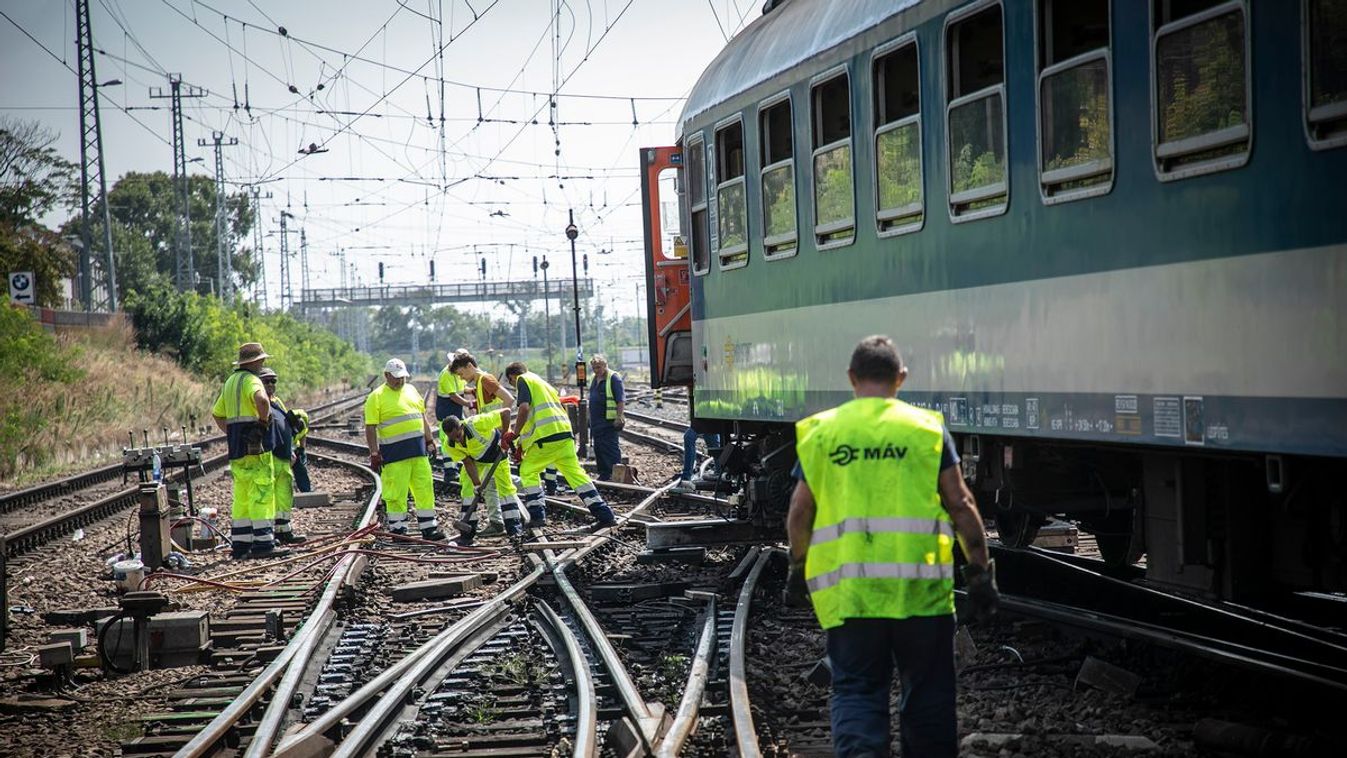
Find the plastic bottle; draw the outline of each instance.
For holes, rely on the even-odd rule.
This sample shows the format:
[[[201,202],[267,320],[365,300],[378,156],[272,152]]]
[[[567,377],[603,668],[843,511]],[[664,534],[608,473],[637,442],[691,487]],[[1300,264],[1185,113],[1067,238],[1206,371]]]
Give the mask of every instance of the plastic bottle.
[[[162,461],[157,449],[153,452],[152,461],[152,477],[154,481],[162,481]]]

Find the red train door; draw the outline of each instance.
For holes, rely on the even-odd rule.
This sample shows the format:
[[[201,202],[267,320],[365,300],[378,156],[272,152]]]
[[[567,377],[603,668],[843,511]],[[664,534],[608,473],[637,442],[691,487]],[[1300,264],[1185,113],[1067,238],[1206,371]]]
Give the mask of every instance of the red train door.
[[[693,357],[691,333],[691,296],[688,248],[682,229],[682,216],[678,187],[682,187],[682,152],[677,146],[640,149],[643,226],[645,238],[646,288],[652,386],[691,385],[693,378]]]

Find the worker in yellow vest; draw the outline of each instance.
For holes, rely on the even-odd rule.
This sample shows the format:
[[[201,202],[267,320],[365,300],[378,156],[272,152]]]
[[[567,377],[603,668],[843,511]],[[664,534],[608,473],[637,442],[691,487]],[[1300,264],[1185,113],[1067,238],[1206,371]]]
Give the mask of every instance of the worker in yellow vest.
[[[505,534],[516,536],[522,533],[521,505],[507,459],[508,453],[501,444],[503,434],[510,429],[511,410],[506,407],[498,410],[461,419],[454,417],[445,418],[441,425],[441,441],[446,456],[460,461],[468,482],[462,491],[463,505],[461,520],[472,518],[475,528],[475,514],[470,514],[468,509],[476,492],[481,491],[486,508],[488,525],[484,531],[465,534],[469,541],[475,536],[489,538]],[[491,481],[484,481],[487,471],[498,461]]]
[[[443,540],[447,537],[437,526],[433,488],[433,477],[428,456],[429,449],[436,444],[433,430],[425,414],[425,405],[420,395],[407,381],[409,373],[403,361],[393,357],[384,366],[384,383],[371,392],[364,405],[364,421],[371,468],[380,473],[389,531],[403,535],[407,532],[408,491],[414,500],[417,520],[423,539]]]
[[[457,354],[469,352],[464,349],[447,353],[446,365],[439,373],[434,391],[435,397],[434,406],[437,425],[450,417],[462,418],[469,415],[468,408],[472,403],[467,394],[467,383],[449,368]],[[450,457],[445,457],[443,465],[446,485],[455,479],[461,479],[460,484],[467,479],[460,478],[460,464]]]
[[[606,357],[601,354],[594,354],[591,359],[590,364],[593,376],[589,390],[589,424],[595,456],[597,478],[601,481],[611,481],[614,466],[621,461],[619,434],[625,423],[625,392],[622,377],[609,369]]]
[[[480,369],[474,356],[465,350],[456,352],[449,365],[450,370],[467,383],[474,386],[475,404],[474,413],[479,415],[491,411],[511,407],[515,404],[515,399],[511,391],[500,383],[493,375]]]
[[[234,370],[227,379],[212,409],[212,418],[226,436],[232,485],[231,540],[233,558],[266,557],[282,552],[275,549],[273,530],[274,508],[274,483],[270,405],[264,385],[258,375],[268,357],[260,343],[247,343],[240,346]]]
[[[891,340],[879,335],[862,340],[852,353],[848,374],[855,398],[839,406],[796,423],[797,480],[787,519],[791,564],[787,600],[807,594],[825,632],[832,673],[831,722],[836,756],[889,756],[890,732],[889,703],[893,664],[901,678],[900,739],[903,756],[956,756],[958,751],[954,659],[954,545],[956,533],[968,563],[963,572],[974,617],[995,613],[998,594],[978,507],[963,480],[953,442],[938,412],[920,409],[896,399],[907,372]]]
[[[272,368],[264,367],[258,373],[267,393],[271,407],[271,424],[275,507],[274,530],[275,540],[284,544],[298,544],[306,541],[306,537],[293,531],[291,521],[294,501],[295,477],[293,470],[296,458],[297,434],[291,423],[298,419],[288,410],[283,402],[276,394],[278,375]]]
[[[509,447],[516,443],[522,456],[519,467],[519,474],[524,496],[524,504],[530,516],[529,527],[536,527],[546,523],[541,473],[551,465],[555,468],[586,505],[600,528],[613,525],[616,521],[613,513],[579,463],[568,416],[555,389],[535,373],[529,372],[523,362],[513,362],[506,368],[506,383],[514,386],[517,401],[513,426],[502,438],[502,445]]]

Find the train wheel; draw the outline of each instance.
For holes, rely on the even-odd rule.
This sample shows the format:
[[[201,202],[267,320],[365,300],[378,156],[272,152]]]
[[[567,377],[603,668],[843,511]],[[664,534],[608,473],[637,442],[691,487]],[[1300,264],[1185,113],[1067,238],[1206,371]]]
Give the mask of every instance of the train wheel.
[[[1041,515],[1021,509],[997,511],[995,517],[998,534],[1001,542],[1009,547],[1026,547],[1032,544],[1045,520]]]
[[[1144,543],[1136,526],[1140,511],[1133,509],[1113,511],[1107,517],[1084,521],[1084,527],[1094,534],[1101,556],[1106,563],[1112,566],[1125,566],[1135,564],[1144,553]]]

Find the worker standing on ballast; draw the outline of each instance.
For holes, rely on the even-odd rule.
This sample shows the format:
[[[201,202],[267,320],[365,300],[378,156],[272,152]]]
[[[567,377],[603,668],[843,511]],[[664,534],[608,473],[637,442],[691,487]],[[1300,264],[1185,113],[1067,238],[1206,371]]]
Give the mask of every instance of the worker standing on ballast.
[[[510,429],[511,411],[507,407],[463,419],[448,417],[441,424],[443,449],[446,456],[461,461],[467,482],[462,492],[464,506],[461,516],[462,520],[476,519],[469,509],[475,493],[481,493],[486,508],[488,525],[485,530],[466,536],[488,538],[506,534],[519,537],[523,530],[521,508],[505,448],[501,443],[504,433]],[[484,481],[488,470],[498,462],[491,481]]]
[[[276,394],[278,375],[272,368],[264,367],[258,373],[269,399],[271,418],[270,426],[272,443],[275,512],[274,525],[275,540],[283,544],[298,544],[306,541],[306,537],[294,533],[291,526],[291,517],[293,509],[295,480],[293,468],[296,457],[295,453],[297,417],[288,410]]]
[[[836,756],[888,756],[890,740],[889,702],[893,666],[897,666],[902,692],[899,708],[901,753],[905,756],[954,756],[958,753],[954,658],[954,542],[956,533],[968,562],[964,572],[973,617],[994,614],[999,600],[981,517],[963,480],[953,442],[939,413],[910,406],[895,397],[907,373],[891,340],[881,335],[863,339],[852,353],[848,373],[855,399],[796,423],[797,481],[787,519],[791,564],[786,600],[801,603],[806,591],[825,634],[832,673],[831,723]]]
[[[530,516],[529,527],[535,528],[546,523],[541,472],[553,465],[586,505],[600,528],[617,523],[613,513],[579,463],[569,419],[555,388],[536,374],[528,371],[522,361],[508,365],[505,374],[507,383],[515,387],[516,400],[515,417],[511,431],[503,435],[502,446],[516,445],[520,455],[519,475],[524,495],[524,504]]]
[[[465,349],[447,353],[445,366],[439,373],[435,390],[435,399],[434,406],[436,423],[439,424],[449,417],[462,418],[468,414],[467,410],[473,401],[466,395],[466,382],[449,367],[458,353],[468,353]],[[460,476],[459,463],[451,458],[446,458],[444,464],[445,484]]]
[[[393,357],[384,366],[384,382],[367,396],[364,408],[365,430],[371,468],[380,473],[389,530],[397,535],[407,532],[408,491],[414,500],[417,520],[423,539],[444,540],[447,536],[437,527],[432,474],[428,454],[435,443],[434,431],[425,415],[425,406],[421,397],[407,381],[409,373],[403,361]]]
[[[625,395],[622,377],[609,369],[606,357],[600,353],[592,356],[590,364],[593,376],[589,389],[589,424],[595,456],[597,477],[600,481],[611,481],[614,466],[621,461],[619,434],[624,425]]]
[[[227,379],[212,409],[214,423],[226,434],[232,487],[231,524],[232,557],[236,559],[271,556],[281,551],[275,550],[273,530],[274,506],[274,478],[270,436],[271,408],[265,388],[258,375],[268,357],[260,343],[246,343],[240,346],[234,370]]]

